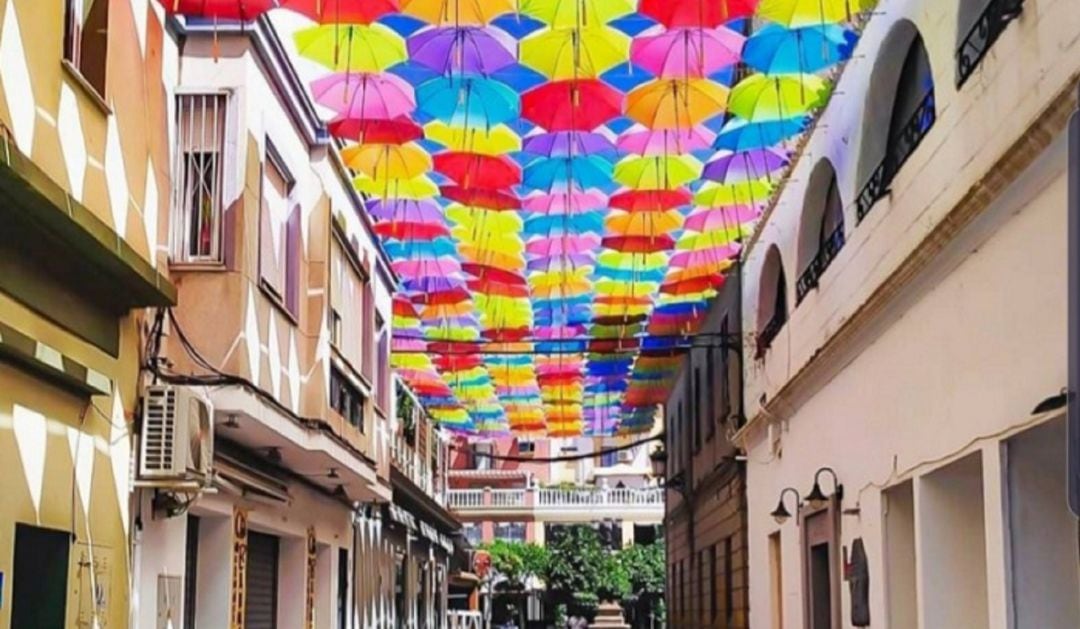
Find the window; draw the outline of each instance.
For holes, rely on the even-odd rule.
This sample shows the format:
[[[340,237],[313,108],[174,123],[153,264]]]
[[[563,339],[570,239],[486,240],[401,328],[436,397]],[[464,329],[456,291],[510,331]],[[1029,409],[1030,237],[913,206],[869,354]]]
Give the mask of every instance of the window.
[[[358,388],[337,367],[332,365],[330,372],[330,406],[337,412],[351,425],[364,432],[364,407],[365,399]]]
[[[959,4],[958,27],[958,41],[956,53],[956,84],[958,88],[962,87],[1010,22],[1018,17],[1022,11],[1024,0],[961,0]]]
[[[774,244],[766,255],[761,275],[759,292],[757,354],[758,359],[763,358],[773,341],[787,321],[788,315],[786,291],[786,281],[779,250]]]
[[[64,59],[85,81],[102,99],[105,93],[108,37],[108,12],[109,0],[65,0],[64,42],[63,53]]]
[[[697,604],[699,620],[704,622],[706,617],[705,614],[705,570],[704,551],[698,551],[697,556]]]
[[[219,263],[223,261],[222,230],[224,163],[227,124],[228,95],[224,93],[178,94],[177,101],[176,169],[174,193],[171,253],[173,261],[179,263]]]
[[[612,467],[618,464],[619,458],[619,451],[602,451],[600,458],[600,467]]]
[[[721,382],[719,383],[720,399],[719,421],[726,423],[732,412],[730,375],[731,371],[731,366],[728,356],[729,349],[722,347],[720,353],[721,358],[720,360]],[[726,343],[730,334],[729,317],[725,314],[721,321],[720,330],[721,339]]]
[[[376,345],[377,363],[377,370],[373,375],[376,381],[375,390],[376,406],[385,412],[389,409],[389,395],[391,372],[388,364],[390,350],[389,346],[390,336],[390,330],[380,315],[376,314],[375,319],[378,332]]]
[[[714,544],[708,554],[709,561],[710,586],[712,593],[710,600],[710,612],[709,617],[714,623],[718,615],[718,592],[717,555],[719,551],[718,547]]]
[[[716,429],[716,424],[718,420],[716,404],[716,372],[714,363],[716,354],[715,349],[711,344],[706,351],[706,367],[705,384],[707,401],[706,408],[706,441],[709,442],[714,438]],[[723,339],[723,332],[721,332],[721,339]],[[721,349],[721,355],[723,355],[723,349]]]
[[[196,621],[197,583],[200,520],[198,516],[187,515],[185,547],[184,587],[183,594],[184,614],[183,618],[185,629],[195,629]]]
[[[768,550],[770,575],[770,602],[772,627],[783,627],[783,599],[782,576],[782,552],[780,532],[771,533],[768,539]]]
[[[702,444],[702,437],[703,433],[702,426],[703,406],[701,402],[704,389],[701,370],[700,366],[694,366],[693,371],[693,393],[692,397],[693,433],[694,455],[700,451]]]
[[[723,547],[724,551],[724,607],[726,615],[726,621],[729,627],[734,623],[735,615],[734,578],[733,545],[733,539],[730,535],[724,541]]]
[[[685,445],[683,442],[683,432],[686,428],[685,420],[684,405],[683,400],[680,400],[678,405],[677,422],[679,438],[676,444],[676,450],[677,454],[676,461],[676,471],[682,471],[685,463]]]
[[[535,442],[527,440],[519,440],[517,445],[519,454],[535,454]]]
[[[335,227],[335,236],[331,239],[330,318],[331,336],[335,348],[354,370],[361,370],[367,355],[373,354],[372,337],[366,335],[369,325],[374,326],[373,312],[365,307],[367,303],[365,294],[368,290],[369,277],[354,254],[354,250]],[[332,332],[336,326],[338,333]]]
[[[817,287],[819,279],[845,244],[843,205],[835,172],[829,160],[822,160],[815,168],[811,176],[807,194],[804,204],[800,234],[799,260],[803,270],[796,285],[796,302],[800,303],[810,291]]]
[[[856,202],[856,214],[859,222],[867,215],[877,200],[888,194],[893,179],[927,134],[936,120],[933,78],[928,56],[921,37],[910,22],[899,22],[883,44],[870,84],[865,124],[869,126],[864,135],[859,164],[859,174],[867,180]],[[892,102],[880,102],[880,93],[892,94]],[[904,59],[898,68],[893,57]],[[867,177],[865,170],[872,165],[873,169]]]
[[[296,317],[299,310],[299,288],[300,208],[292,204],[291,196],[295,183],[275,149],[268,142],[261,189],[260,236],[259,256],[261,284],[288,313]]]
[[[472,546],[479,545],[482,541],[482,531],[481,526],[475,523],[463,523],[463,532],[466,539]]]
[[[489,470],[493,468],[491,455],[493,451],[491,443],[476,443],[472,445],[473,461],[473,469],[480,470]]]
[[[371,282],[367,280],[362,287],[362,302],[365,315],[362,321],[362,336],[365,349],[362,354],[361,372],[371,383],[374,378],[373,368],[374,358],[372,350],[375,336],[375,320],[371,315],[375,310],[374,292]]]
[[[511,542],[526,542],[526,525],[522,522],[499,522],[495,524],[495,539]]]
[[[339,548],[338,553],[337,576],[337,626],[342,629],[348,627],[349,587],[349,557],[347,548]]]

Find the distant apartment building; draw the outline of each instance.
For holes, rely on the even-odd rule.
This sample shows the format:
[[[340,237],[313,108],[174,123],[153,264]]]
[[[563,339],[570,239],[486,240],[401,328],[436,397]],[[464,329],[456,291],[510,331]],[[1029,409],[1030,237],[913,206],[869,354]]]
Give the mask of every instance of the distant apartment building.
[[[169,61],[177,51],[150,2],[61,1],[41,2],[10,0],[0,4],[0,458],[4,469],[0,488],[0,627],[132,627],[130,583],[140,578],[128,555],[129,541],[146,520],[129,505],[145,324],[142,308],[173,306],[179,297],[157,244],[170,208]]]
[[[1066,383],[1067,156],[1066,123],[1077,106],[1077,78],[1080,73],[1080,14],[1074,1],[961,0],[883,0],[876,7],[830,101],[799,152],[790,177],[756,233],[745,242],[743,328],[748,334],[745,394],[747,422],[733,438],[746,452],[750,627],[825,629],[856,626],[984,629],[1004,627],[1075,628],[1080,614],[1077,522],[1066,506],[1064,397],[1059,394]]]
[[[470,443],[461,438],[453,443],[448,474],[450,507],[462,522],[465,535],[473,545],[498,539],[541,544],[561,526],[571,524],[590,524],[602,527],[614,546],[621,547],[635,542],[650,543],[657,538],[657,529],[663,518],[663,490],[652,480],[646,444],[619,451],[602,452],[632,443],[632,438],[575,438],[531,440],[515,436]]]

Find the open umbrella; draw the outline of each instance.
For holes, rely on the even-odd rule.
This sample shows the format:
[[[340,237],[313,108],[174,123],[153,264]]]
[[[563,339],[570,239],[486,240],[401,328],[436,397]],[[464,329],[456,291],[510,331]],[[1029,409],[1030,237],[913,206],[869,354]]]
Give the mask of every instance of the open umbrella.
[[[794,27],[850,21],[858,13],[872,9],[878,0],[760,0],[757,16],[787,27]]]
[[[443,220],[443,211],[436,201],[422,200],[390,200],[374,199],[367,202],[366,207],[369,213],[374,217],[381,220],[389,220],[434,222]]]
[[[392,238],[400,240],[431,240],[438,237],[445,237],[450,236],[450,231],[445,225],[433,223],[415,222],[384,221],[376,224],[374,229],[377,234],[385,238]]]
[[[267,11],[274,8],[278,5],[277,0],[158,0],[167,13],[196,18],[249,21],[253,21]]]
[[[767,74],[815,73],[833,66],[850,57],[858,38],[855,32],[834,24],[787,28],[774,24],[767,24],[756,32],[747,40],[743,53],[743,60],[750,67]]]
[[[659,155],[684,154],[709,148],[715,139],[715,134],[701,126],[675,130],[662,130],[654,131],[637,125],[621,135],[617,141],[617,145],[620,151],[642,155]]]
[[[653,210],[666,210],[689,204],[693,197],[687,190],[675,189],[670,190],[657,189],[653,190],[630,190],[617,193],[609,199],[610,207],[630,212]]]
[[[521,182],[522,176],[520,167],[506,156],[490,156],[477,153],[451,151],[434,155],[434,169],[464,187],[501,188],[516,185]]]
[[[552,256],[564,254],[577,254],[595,250],[600,244],[600,238],[593,234],[583,234],[574,236],[545,237],[530,241],[526,246],[526,250],[531,254],[543,256]]]
[[[321,24],[337,23],[352,24],[368,24],[387,14],[396,12],[400,8],[398,0],[284,0],[280,3],[282,8],[292,10],[308,17]]]
[[[737,152],[746,151],[774,146],[799,134],[805,129],[809,121],[808,116],[793,118],[750,122],[737,117],[730,119],[719,132],[712,147]]]
[[[380,72],[407,59],[406,43],[396,32],[379,23],[366,24],[323,24],[299,30],[294,35],[298,53],[335,71],[351,73],[356,72]]]
[[[616,152],[616,147],[606,135],[596,132],[574,131],[557,131],[553,132],[545,132],[525,137],[522,142],[522,150],[529,153],[549,157],[564,157],[574,155],[582,155],[612,153]]]
[[[521,108],[517,92],[505,84],[492,79],[473,76],[452,75],[432,79],[420,85],[416,90],[419,110],[434,118],[466,128],[479,127],[490,127],[517,117]]]
[[[700,232],[710,231],[716,229],[724,229],[736,225],[750,223],[758,219],[761,214],[760,209],[752,205],[731,205],[714,208],[704,208],[695,212],[686,218],[684,227],[688,230],[694,230]]]
[[[644,237],[628,236],[605,237],[602,242],[602,246],[627,253],[652,253],[670,250],[675,244],[674,238],[666,235]]]
[[[334,73],[311,82],[312,94],[317,103],[335,111],[343,118],[368,119],[391,119],[411,113],[417,107],[412,86],[402,79],[394,75],[366,73]]]
[[[521,203],[517,196],[506,190],[475,188],[467,188],[460,186],[447,185],[438,187],[441,195],[450,200],[466,205],[501,210],[508,210],[520,208]]]
[[[521,98],[521,116],[548,131],[584,130],[590,131],[619,115],[622,107],[622,97],[620,93],[602,81],[591,78],[549,82],[525,92]]]
[[[432,24],[441,25],[449,24],[458,25],[485,25],[500,15],[515,11],[515,0],[402,0],[402,13],[415,17]]]
[[[722,154],[705,164],[702,174],[703,178],[722,183],[733,183],[766,177],[786,167],[789,163],[787,155],[783,152],[768,148],[761,148],[735,153],[728,153]]]
[[[439,195],[439,188],[431,179],[424,175],[411,178],[373,178],[366,175],[362,175],[354,179],[353,184],[357,190],[370,196],[387,199],[407,199],[418,200],[432,198]]]
[[[610,233],[608,234],[626,236],[655,236],[668,233],[680,227],[683,223],[682,215],[675,211],[662,212],[637,213],[629,214],[614,214],[607,217],[604,222]]]
[[[752,16],[759,0],[640,0],[639,12],[654,19],[669,28],[684,27],[716,27],[736,18]]]
[[[551,26],[559,28],[564,27],[587,26],[593,24],[603,24],[634,11],[634,0],[519,0],[519,11]]]
[[[401,144],[417,140],[424,137],[423,129],[409,118],[404,116],[391,119],[361,118],[342,117],[338,116],[327,124],[328,132],[335,137],[351,140],[360,143],[387,144]]]
[[[688,129],[722,112],[727,104],[728,90],[725,86],[706,79],[668,79],[649,82],[634,89],[627,94],[625,113],[629,117],[651,129],[658,130],[667,129],[671,130]]]
[[[537,160],[526,166],[522,181],[523,185],[538,190],[548,190],[575,185],[581,188],[603,187],[610,184],[612,173],[612,164],[600,156],[581,156],[569,158],[546,158]]]
[[[510,35],[494,27],[452,26],[425,29],[410,37],[407,46],[411,61],[439,73],[448,74],[453,71],[469,73],[490,74],[516,63],[515,53],[517,43]]]
[[[529,194],[521,202],[522,208],[531,212],[556,215],[573,214],[604,208],[608,200],[606,196],[597,191],[566,190],[557,192]]]
[[[432,164],[431,157],[416,143],[398,145],[390,144],[377,144],[355,145],[344,148],[341,153],[343,161],[353,170],[367,175],[374,179],[408,179],[419,176],[428,171]]]
[[[741,249],[739,243],[731,242],[726,244],[711,246],[693,250],[676,251],[670,258],[670,264],[674,267],[688,268],[693,266],[714,264],[737,256]]]
[[[585,78],[595,78],[617,65],[626,61],[630,45],[630,38],[619,31],[601,24],[580,28],[566,28],[544,29],[528,36],[520,42],[520,62],[553,80]]]
[[[670,190],[678,188],[698,178],[701,172],[702,165],[697,159],[689,155],[665,155],[663,156],[631,156],[623,159],[615,165],[613,175],[614,180],[631,189],[644,190]]]
[[[650,35],[641,35],[635,38],[630,48],[630,60],[637,65],[655,75],[663,78],[676,77],[707,77],[738,62],[745,39],[743,35],[724,27],[714,29],[694,28],[677,28]]]
[[[758,204],[767,201],[773,189],[773,184],[765,179],[758,179],[731,183],[706,182],[694,195],[694,204],[713,207],[742,204]]]
[[[452,126],[442,121],[436,120],[424,125],[424,132],[427,138],[444,146],[451,151],[460,151],[490,155],[500,155],[517,151],[521,149],[521,141],[519,137],[511,128],[504,124],[500,124],[489,127],[479,126],[468,127]]]
[[[731,91],[728,103],[728,110],[743,119],[753,122],[788,119],[802,116],[825,103],[829,93],[829,85],[823,78],[812,74],[767,75],[761,74],[754,74],[740,81]]]

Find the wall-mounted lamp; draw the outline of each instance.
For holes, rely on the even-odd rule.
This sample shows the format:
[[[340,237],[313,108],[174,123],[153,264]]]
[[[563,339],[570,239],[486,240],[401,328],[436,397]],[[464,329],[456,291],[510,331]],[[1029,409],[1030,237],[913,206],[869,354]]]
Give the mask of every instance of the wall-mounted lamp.
[[[784,496],[789,492],[794,493],[796,500],[795,507],[796,513],[803,502],[797,490],[791,486],[783,489],[780,495],[777,507],[770,514],[779,525],[783,525],[787,520],[791,518],[791,513],[786,507],[784,503]]]
[[[823,472],[828,472],[832,477],[835,489],[834,493],[839,501],[843,499],[843,486],[839,483],[838,478],[834,470],[829,467],[822,467],[815,473],[813,486],[806,498],[807,503],[810,508],[814,510],[821,509],[828,505],[829,497],[824,494],[821,488],[819,480],[820,476]]]
[[[682,494],[685,494],[685,485],[683,476],[680,474],[670,479],[666,477],[666,452],[663,446],[658,446],[650,455],[650,462],[652,469],[653,475],[662,482],[663,487],[677,491]]]

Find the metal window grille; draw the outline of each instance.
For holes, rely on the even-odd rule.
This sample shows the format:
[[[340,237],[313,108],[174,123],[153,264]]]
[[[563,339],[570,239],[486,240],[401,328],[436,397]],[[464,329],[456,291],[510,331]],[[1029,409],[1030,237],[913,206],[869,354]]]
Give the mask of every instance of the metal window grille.
[[[222,92],[177,95],[177,134],[175,163],[174,208],[171,253],[175,262],[184,263],[222,262],[222,220],[224,156],[228,95]]]

